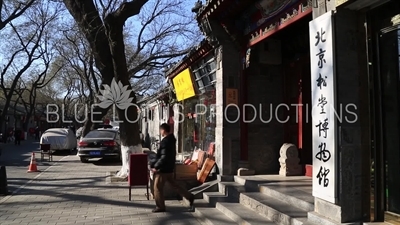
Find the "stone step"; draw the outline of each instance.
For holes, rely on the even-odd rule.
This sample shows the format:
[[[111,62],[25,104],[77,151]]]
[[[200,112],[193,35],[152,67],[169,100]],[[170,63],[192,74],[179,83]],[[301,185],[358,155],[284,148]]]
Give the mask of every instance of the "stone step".
[[[308,215],[308,221],[313,224],[317,224],[332,225],[339,225],[340,223],[335,222],[327,218],[322,215],[315,212],[309,212]],[[348,223],[347,225],[353,225],[352,223]],[[359,224],[361,223],[357,223],[355,224]]]
[[[220,202],[216,204],[216,208],[227,216],[238,224],[243,225],[275,225],[277,224],[273,222],[264,217],[252,210],[244,206],[239,203],[227,203]]]
[[[280,200],[289,204],[290,205],[294,205],[299,208],[303,209],[306,211],[314,211],[314,198],[311,193],[305,191],[301,188],[305,184],[301,181],[299,181],[298,187],[292,185],[292,186],[286,184],[281,182],[269,182],[265,181],[263,182],[250,180],[243,177],[236,176],[235,181],[240,184],[246,185],[246,191],[255,191],[257,190],[262,193],[266,195]]]
[[[260,188],[260,192],[266,195],[280,200],[284,202],[302,209],[306,211],[314,211],[314,197],[303,191],[302,190],[285,187],[274,186],[270,186],[261,184],[259,187]]]
[[[245,192],[246,190],[245,186],[236,182],[222,182],[218,183],[218,188],[220,193],[225,194],[229,198],[238,200],[239,199],[239,195],[241,192]]]
[[[195,187],[189,190],[189,192],[190,192],[194,195],[196,199],[202,199],[203,197],[203,193],[206,192],[214,192],[218,191],[218,181],[216,180],[208,182],[202,184],[202,185]]]
[[[307,215],[308,211],[301,209],[282,201],[272,197],[266,195],[262,193],[253,192],[255,193],[240,193],[240,203],[250,208],[274,222],[280,225],[303,225],[307,220]]]
[[[234,221],[228,217],[223,213],[221,211],[217,210],[213,207],[209,206],[209,204],[204,200],[197,200],[194,204],[194,212],[193,214],[201,223],[209,225],[230,225],[235,224],[235,221]]]
[[[207,203],[208,201],[209,205],[215,207],[218,202],[234,202],[238,203],[238,199],[233,198],[229,197],[226,195],[219,192],[206,192],[204,193],[203,194],[203,198]]]

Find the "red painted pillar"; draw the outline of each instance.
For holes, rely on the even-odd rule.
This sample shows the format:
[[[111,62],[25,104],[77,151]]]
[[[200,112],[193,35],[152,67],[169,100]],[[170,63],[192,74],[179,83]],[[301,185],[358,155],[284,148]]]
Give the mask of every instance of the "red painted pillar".
[[[240,116],[240,128],[241,132],[240,143],[241,143],[240,158],[241,161],[248,161],[248,124],[244,122],[243,111],[242,112],[243,106],[247,101],[247,77],[248,69],[243,68],[242,66],[242,70],[239,74],[240,78],[240,97],[239,108],[241,109]],[[245,49],[242,53],[241,57],[241,61],[243,64],[243,59],[244,59],[246,55],[246,51]]]
[[[299,95],[298,102],[299,106],[297,110],[298,110],[297,112],[298,118],[296,118],[298,122],[298,149],[304,150],[303,149],[303,104],[302,97],[302,93],[301,91]]]

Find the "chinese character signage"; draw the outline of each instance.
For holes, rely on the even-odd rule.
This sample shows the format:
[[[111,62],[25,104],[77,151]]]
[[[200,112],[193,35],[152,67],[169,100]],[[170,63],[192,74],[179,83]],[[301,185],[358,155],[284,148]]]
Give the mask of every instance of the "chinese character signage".
[[[226,105],[235,104],[233,105],[238,105],[238,91],[237,89],[233,89],[229,88],[227,89],[226,90]]]
[[[309,25],[310,37],[311,76],[312,98],[313,156],[313,194],[314,196],[332,203],[336,203],[337,191],[337,177],[336,179],[337,169],[336,162],[338,153],[336,147],[336,114],[334,60],[334,38],[332,22],[333,18],[332,11],[327,13],[311,21]]]
[[[177,100],[180,101],[187,99],[191,97],[195,96],[195,92],[192,80],[191,74],[189,70],[190,69],[185,69],[185,70],[173,78],[173,83],[176,93]]]

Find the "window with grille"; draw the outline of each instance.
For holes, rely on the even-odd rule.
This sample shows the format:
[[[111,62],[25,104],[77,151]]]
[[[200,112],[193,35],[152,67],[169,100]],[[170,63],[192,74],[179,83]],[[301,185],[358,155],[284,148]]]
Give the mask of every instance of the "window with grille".
[[[209,87],[214,85],[216,81],[216,67],[217,69],[215,57],[211,54],[192,67],[192,70],[195,78],[195,82],[200,93],[205,93],[206,91]]]

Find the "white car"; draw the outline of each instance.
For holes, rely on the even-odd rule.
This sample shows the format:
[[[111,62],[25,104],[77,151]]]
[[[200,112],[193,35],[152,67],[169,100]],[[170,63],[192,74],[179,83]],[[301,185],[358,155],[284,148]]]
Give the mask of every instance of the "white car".
[[[71,151],[76,150],[77,146],[77,140],[75,135],[71,129],[65,128],[52,128],[47,130],[42,134],[42,135],[40,139],[40,144],[50,144],[50,149],[53,151]]]

